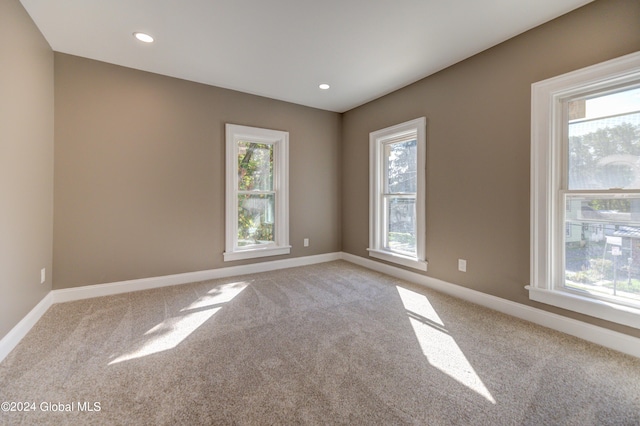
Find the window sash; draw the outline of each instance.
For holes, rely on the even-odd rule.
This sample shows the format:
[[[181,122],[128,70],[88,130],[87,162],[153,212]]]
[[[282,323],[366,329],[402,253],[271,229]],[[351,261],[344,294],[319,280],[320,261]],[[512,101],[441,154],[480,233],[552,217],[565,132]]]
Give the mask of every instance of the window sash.
[[[416,193],[400,192],[389,192],[390,170],[389,152],[393,145],[400,144],[414,140],[417,138],[416,132],[410,132],[382,142],[382,150],[383,159],[381,175],[382,179],[382,194],[380,194],[380,203],[379,208],[382,215],[381,228],[379,231],[382,238],[381,249],[402,255],[415,257],[417,254],[416,250],[410,251],[411,252],[395,249],[390,246],[390,233],[389,228],[390,224],[389,209],[391,199],[416,199]],[[415,219],[412,231],[413,239],[416,235]],[[417,163],[415,167],[417,170]]]
[[[583,241],[584,229],[580,233],[580,245],[583,249],[569,248],[571,233],[567,234],[567,229],[571,222],[575,222],[573,226],[598,223],[606,229],[621,226],[639,227],[640,222],[634,223],[631,216],[625,221],[619,213],[616,217],[608,217],[597,211],[583,212],[582,201],[577,211],[567,212],[571,200],[576,201],[582,199],[595,201],[639,199],[640,190],[636,189],[607,188],[606,183],[611,182],[612,174],[597,176],[596,169],[579,169],[578,162],[572,166],[571,155],[570,127],[577,122],[594,122],[598,120],[607,120],[613,117],[627,117],[636,111],[615,114],[602,113],[595,117],[587,118],[587,102],[615,94],[623,93],[638,88],[638,81],[628,81],[623,84],[618,83],[595,90],[584,90],[559,99],[560,107],[556,107],[558,126],[561,130],[559,144],[562,148],[560,160],[562,173],[554,215],[558,220],[558,228],[562,226],[565,232],[556,231],[554,238],[559,259],[551,264],[555,265],[551,286],[552,290],[584,295],[591,298],[640,309],[640,300],[633,300],[633,291],[628,297],[619,296],[616,288],[617,274],[622,253],[607,259],[607,242],[600,257],[587,256],[587,252],[593,249],[592,243]],[[603,142],[587,141],[597,145],[572,145],[578,151],[577,160],[587,159],[599,151],[592,151],[599,148],[602,156],[606,153],[606,146],[597,146]],[[568,257],[575,257],[574,253],[585,252],[582,256],[578,254],[578,258],[584,262],[580,271],[574,271],[573,276],[585,281],[583,285],[569,280]],[[571,119],[570,104],[578,105],[581,101],[583,119]],[[605,271],[609,266],[606,262],[611,262],[613,285],[613,294],[609,295],[603,287],[610,285]],[[599,277],[605,285],[591,286],[586,284],[593,276],[596,269],[600,271]],[[609,148],[611,153],[599,158],[591,167],[595,167],[610,155],[617,156],[617,150]],[[632,259],[628,263],[628,283],[631,283]],[[597,189],[581,189],[586,184],[591,186],[600,185]],[[609,128],[602,123],[596,130]],[[603,231],[602,238],[611,238]],[[587,152],[579,152],[586,147],[590,148]],[[570,175],[573,175],[574,183],[571,183]],[[633,237],[628,244],[633,245]],[[632,146],[623,146],[628,150]],[[576,270],[576,264],[571,268]]]
[[[257,247],[265,248],[271,246],[278,246],[277,238],[278,234],[277,214],[276,210],[277,206],[277,195],[275,191],[237,191],[236,197],[238,208],[238,223],[236,245],[235,250],[250,250]],[[245,238],[243,245],[241,243],[243,230],[240,226],[240,204],[243,196],[246,196],[245,201],[251,204],[267,204],[266,209],[260,208],[262,206],[253,206],[252,211],[256,212],[260,215],[264,214],[267,218],[259,224],[260,226],[267,225],[271,225],[271,239],[266,239],[264,235],[258,243],[248,243]],[[256,235],[255,232],[247,236],[257,240],[260,234]]]
[[[391,186],[390,182],[392,178],[391,173],[390,154],[394,145],[404,144],[408,142],[416,141],[416,154],[413,162],[412,163],[412,170],[409,170],[402,174],[402,176],[409,176],[409,179],[415,181],[409,186],[416,187],[417,181],[417,169],[418,165],[417,148],[417,136],[416,132],[411,132],[411,133],[388,140],[382,143],[383,161],[383,168],[382,172],[383,176],[383,183],[382,190],[385,194],[389,194],[393,193],[398,194],[405,194],[415,193],[415,191],[390,191]]]
[[[242,195],[246,195],[250,196],[261,195],[273,195],[274,202],[273,225],[277,230],[277,222],[278,214],[277,210],[278,184],[277,177],[279,166],[277,159],[278,146],[277,142],[258,140],[248,138],[236,139],[236,151],[239,155],[240,148],[242,144],[255,144],[271,146],[273,151],[273,157],[269,165],[272,172],[270,183],[270,190],[262,190],[258,189],[248,190],[242,190],[239,177],[235,190],[236,206],[238,206]],[[234,251],[241,251],[252,250],[258,248],[267,248],[279,245],[278,236],[275,228],[273,232],[273,239],[269,242],[249,244],[240,244],[242,231],[239,225],[240,211],[239,206],[236,212],[237,219],[236,236],[234,243]],[[236,165],[235,175],[239,175],[239,169]]]
[[[417,256],[417,251],[415,241],[417,232],[417,228],[415,206],[417,199],[416,194],[398,193],[391,193],[385,194],[381,197],[382,202],[381,211],[384,213],[382,234],[383,238],[382,247],[386,250],[403,255],[413,256],[413,257]],[[389,210],[390,212],[390,204],[392,200],[397,200],[399,199],[413,201],[413,217],[410,235],[410,239],[413,239],[413,249],[409,251],[391,247],[391,236]]]
[[[640,229],[640,221],[630,216],[628,221],[623,218],[616,220],[599,217],[595,214],[591,217],[585,217],[588,213],[590,216],[593,212],[582,213],[582,208],[571,210],[565,207],[570,200],[577,201],[581,199],[604,200],[630,200],[635,199],[640,201],[640,191],[620,191],[612,190],[596,192],[592,191],[568,190],[560,190],[558,207],[560,211],[561,220],[559,224],[564,230],[569,222],[574,221],[582,225],[589,224],[603,227],[602,240],[608,240],[605,230],[607,226],[628,226]],[[556,252],[560,254],[555,272],[555,276],[553,290],[566,292],[633,308],[640,308],[640,296],[637,301],[631,298],[615,295],[608,295],[603,291],[598,291],[595,287],[583,286],[583,290],[579,290],[578,285],[571,286],[567,284],[567,239],[571,237],[565,232],[558,232],[556,236]],[[602,255],[602,261],[611,260],[606,251],[607,245],[605,243],[605,251]],[[618,259],[614,257],[613,268],[619,267]],[[599,252],[597,260],[601,260]],[[627,278],[630,278],[631,270]],[[614,275],[614,283],[616,280]]]
[[[269,162],[260,162],[257,172],[253,179],[249,179],[250,183],[258,184],[262,183],[263,187],[266,182],[266,188],[256,189],[243,189],[243,183],[239,175],[236,189],[239,191],[274,191],[276,182],[275,175],[278,167],[277,162],[277,144],[271,142],[257,141],[240,139],[236,141],[237,159],[239,159],[240,152],[243,147],[242,145],[251,145],[251,144],[267,146],[271,150]],[[268,170],[267,176],[260,180],[259,178],[264,169],[265,164],[267,166]],[[258,148],[258,155],[262,149]],[[240,173],[239,165],[237,172]]]

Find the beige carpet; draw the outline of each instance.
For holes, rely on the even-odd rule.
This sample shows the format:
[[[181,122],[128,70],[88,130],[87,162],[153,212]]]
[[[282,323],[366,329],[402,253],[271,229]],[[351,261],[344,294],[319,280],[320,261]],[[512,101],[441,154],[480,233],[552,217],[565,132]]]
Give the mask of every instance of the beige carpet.
[[[340,261],[318,265],[54,305],[0,366],[0,402],[28,402],[35,412],[0,412],[0,424],[255,424],[586,425],[640,425],[640,360]]]

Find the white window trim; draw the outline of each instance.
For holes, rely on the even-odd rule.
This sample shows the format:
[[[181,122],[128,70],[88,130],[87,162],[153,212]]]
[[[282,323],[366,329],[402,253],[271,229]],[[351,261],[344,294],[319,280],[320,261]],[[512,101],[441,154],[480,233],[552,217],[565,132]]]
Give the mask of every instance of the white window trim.
[[[370,220],[368,256],[424,271],[428,270],[425,258],[425,197],[426,135],[426,118],[423,117],[370,133]],[[382,148],[384,142],[410,133],[415,133],[417,137],[417,182],[416,205],[416,246],[417,256],[413,257],[385,250],[382,243],[384,230],[384,216],[381,211],[382,207],[383,168],[384,162]]]
[[[288,156],[288,145],[289,133],[287,132],[232,124],[226,124],[226,203],[225,214],[226,220],[224,261],[231,261],[270,256],[289,254],[291,247],[289,243],[289,233]],[[261,246],[238,247],[238,204],[237,199],[238,177],[238,167],[237,162],[239,141],[247,141],[270,144],[274,144],[274,190],[276,194],[275,217],[275,243]]]
[[[558,239],[563,231],[559,212],[563,151],[562,143],[556,142],[562,140],[562,123],[558,118],[562,100],[568,97],[590,90],[596,91],[618,84],[629,83],[640,78],[640,51],[625,56],[532,84],[531,125],[531,246],[530,285],[526,286],[531,300],[559,307],[636,328],[640,328],[640,309],[618,304],[614,302],[587,297],[563,289],[557,273],[562,264],[561,254],[562,250],[558,243]]]

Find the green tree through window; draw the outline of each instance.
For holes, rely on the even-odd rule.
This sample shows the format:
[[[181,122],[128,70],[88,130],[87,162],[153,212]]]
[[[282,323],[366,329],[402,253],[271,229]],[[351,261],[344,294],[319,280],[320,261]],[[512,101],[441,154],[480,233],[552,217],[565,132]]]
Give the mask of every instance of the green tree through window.
[[[241,246],[274,242],[274,209],[275,195],[273,188],[274,145],[240,141],[238,145],[238,245]]]

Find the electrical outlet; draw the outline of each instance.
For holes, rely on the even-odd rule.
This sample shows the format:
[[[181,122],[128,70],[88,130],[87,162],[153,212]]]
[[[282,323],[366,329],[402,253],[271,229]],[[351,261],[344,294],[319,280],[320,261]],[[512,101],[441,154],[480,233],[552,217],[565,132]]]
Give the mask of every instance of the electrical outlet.
[[[462,272],[466,272],[467,265],[467,261],[464,259],[458,259],[458,270]]]
[[[309,238],[304,238],[303,243],[304,247],[308,247],[309,245]]]
[[[41,271],[41,275],[40,280],[41,278],[41,284],[45,283],[46,279],[46,268],[42,268]]]

